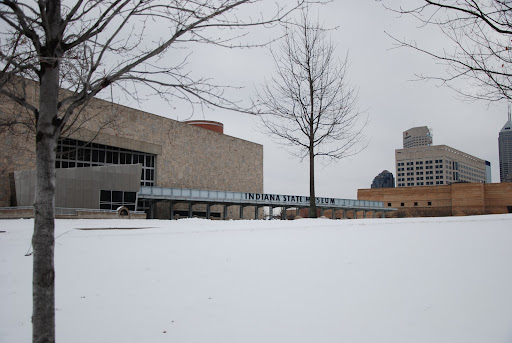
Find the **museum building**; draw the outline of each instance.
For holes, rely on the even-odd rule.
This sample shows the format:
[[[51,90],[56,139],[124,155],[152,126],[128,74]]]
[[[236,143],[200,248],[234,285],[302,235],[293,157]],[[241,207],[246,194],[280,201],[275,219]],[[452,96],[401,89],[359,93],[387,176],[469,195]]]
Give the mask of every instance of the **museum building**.
[[[99,99],[93,99],[72,118],[73,125],[64,132],[57,148],[56,171],[56,207],[112,210],[122,206],[132,210],[144,211],[151,217],[165,219],[170,218],[170,203],[165,201],[153,202],[137,199],[137,190],[142,186],[150,186],[259,193],[263,193],[263,145],[223,134],[223,125],[217,122],[205,121],[182,122]],[[0,207],[31,206],[34,200],[35,166],[35,141],[32,115],[4,97],[0,104],[1,122],[7,122],[16,116],[16,124],[0,132],[2,147],[0,151]],[[39,91],[36,83],[27,81],[26,98],[37,104]],[[219,217],[227,212],[221,206],[211,206],[210,217]],[[237,206],[230,206],[227,217],[238,217],[240,212]],[[196,204],[193,209],[198,215],[204,212],[204,205]],[[243,214],[249,218],[255,218],[254,210],[249,209]],[[180,213],[179,203],[174,209],[175,215]]]

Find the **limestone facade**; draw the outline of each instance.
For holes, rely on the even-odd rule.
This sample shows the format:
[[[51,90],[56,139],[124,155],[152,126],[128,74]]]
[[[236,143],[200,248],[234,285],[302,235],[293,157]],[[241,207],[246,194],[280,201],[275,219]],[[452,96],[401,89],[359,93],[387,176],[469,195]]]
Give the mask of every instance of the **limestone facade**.
[[[263,193],[263,149],[262,145],[190,125],[157,115],[98,99],[94,99],[77,112],[77,117],[73,118],[74,126],[63,132],[63,137],[139,151],[156,155],[155,186]],[[4,123],[11,117],[20,118],[20,123],[0,131],[2,146],[0,150],[0,207],[15,206],[13,202],[11,180],[14,171],[35,169],[34,147],[35,141],[32,116],[6,99],[0,99],[0,118]],[[37,84],[29,82],[26,93],[28,98],[37,103]],[[166,211],[167,206],[163,204],[156,207],[158,211]],[[166,213],[158,215],[165,217]]]

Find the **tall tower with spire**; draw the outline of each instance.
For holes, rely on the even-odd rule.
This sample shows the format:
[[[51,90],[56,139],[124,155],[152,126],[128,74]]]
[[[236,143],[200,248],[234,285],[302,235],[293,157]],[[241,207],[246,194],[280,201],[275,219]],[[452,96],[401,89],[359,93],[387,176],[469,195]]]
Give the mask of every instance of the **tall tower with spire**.
[[[500,132],[498,141],[499,143],[499,152],[500,174],[500,182],[512,182],[512,130],[511,107],[509,103],[508,110],[508,120]]]

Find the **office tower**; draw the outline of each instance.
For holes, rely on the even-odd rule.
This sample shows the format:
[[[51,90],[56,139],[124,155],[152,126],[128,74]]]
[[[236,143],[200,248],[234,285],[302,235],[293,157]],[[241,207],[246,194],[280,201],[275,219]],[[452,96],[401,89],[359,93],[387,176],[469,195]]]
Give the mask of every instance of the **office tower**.
[[[420,127],[415,127],[403,132],[403,147],[404,149],[408,148],[424,146],[428,146],[432,145],[433,141],[431,133],[427,126]]]
[[[392,173],[387,170],[384,170],[384,171],[377,175],[374,179],[371,185],[371,188],[391,188],[395,187],[395,183],[394,178]]]
[[[499,134],[499,152],[500,174],[500,182],[512,182],[512,128],[511,113],[510,106],[509,104],[508,120],[501,130]]]

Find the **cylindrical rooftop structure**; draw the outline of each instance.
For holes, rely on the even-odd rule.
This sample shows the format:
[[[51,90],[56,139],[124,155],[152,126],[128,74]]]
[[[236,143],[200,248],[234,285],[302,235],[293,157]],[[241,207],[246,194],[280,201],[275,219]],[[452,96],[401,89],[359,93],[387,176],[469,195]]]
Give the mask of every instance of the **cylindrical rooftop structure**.
[[[223,124],[219,122],[214,121],[202,120],[192,120],[184,122],[188,124],[199,127],[219,133],[223,134]]]

